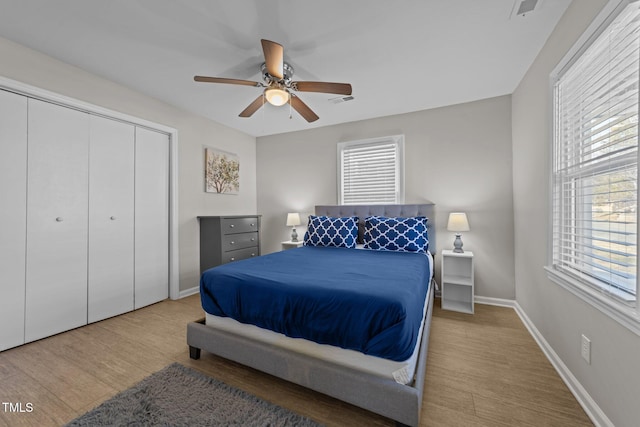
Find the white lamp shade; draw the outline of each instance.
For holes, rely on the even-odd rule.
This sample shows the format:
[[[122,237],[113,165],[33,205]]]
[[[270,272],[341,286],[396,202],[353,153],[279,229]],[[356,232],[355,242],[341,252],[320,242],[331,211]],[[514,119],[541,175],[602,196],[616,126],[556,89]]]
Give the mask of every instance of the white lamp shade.
[[[301,224],[300,217],[299,213],[288,213],[287,218],[286,225],[289,226],[296,226]]]
[[[468,221],[467,217],[465,213],[454,212],[449,214],[447,229],[449,231],[459,232],[466,231],[470,230]]]

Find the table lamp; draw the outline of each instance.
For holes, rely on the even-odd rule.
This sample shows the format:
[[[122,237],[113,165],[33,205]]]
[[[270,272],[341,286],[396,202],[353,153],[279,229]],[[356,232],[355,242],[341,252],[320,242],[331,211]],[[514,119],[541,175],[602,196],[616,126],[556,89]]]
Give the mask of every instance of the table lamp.
[[[288,226],[294,227],[292,228],[291,241],[294,242],[298,242],[298,235],[295,228],[296,226],[301,224],[300,217],[299,213],[288,213],[286,223],[287,227]]]
[[[464,252],[462,248],[463,244],[460,232],[470,230],[469,225],[467,218],[466,213],[454,212],[449,214],[447,230],[450,231],[456,232],[456,236],[454,242],[454,247],[453,252],[458,253],[462,253]]]

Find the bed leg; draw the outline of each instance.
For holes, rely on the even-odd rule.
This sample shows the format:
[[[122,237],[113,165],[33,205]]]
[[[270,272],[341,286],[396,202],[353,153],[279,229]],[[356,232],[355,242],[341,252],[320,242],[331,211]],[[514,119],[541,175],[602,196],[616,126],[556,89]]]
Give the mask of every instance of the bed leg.
[[[190,358],[196,360],[197,360],[200,358],[201,354],[201,350],[202,349],[191,346],[189,346],[189,350]]]

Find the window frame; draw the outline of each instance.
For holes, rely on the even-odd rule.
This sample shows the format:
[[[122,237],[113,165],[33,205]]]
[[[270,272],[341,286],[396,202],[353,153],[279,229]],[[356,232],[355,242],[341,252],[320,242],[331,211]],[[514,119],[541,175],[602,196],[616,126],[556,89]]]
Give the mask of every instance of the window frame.
[[[635,301],[629,302],[612,292],[607,292],[575,276],[560,271],[553,266],[553,257],[554,191],[554,166],[556,146],[555,136],[556,132],[556,112],[554,87],[556,82],[566,69],[572,66],[593,43],[610,25],[626,7],[638,0],[611,0],[577,41],[551,73],[549,81],[549,93],[552,106],[550,113],[550,135],[549,192],[547,264],[544,268],[549,279],[554,283],[562,287],[635,333],[640,336],[640,266],[636,265],[636,290]],[[638,219],[640,209],[636,209],[636,223],[640,223]],[[640,199],[636,194],[636,200]],[[637,239],[636,244],[640,247]]]
[[[378,201],[362,201],[351,205],[366,204],[403,204],[405,199],[404,194],[405,191],[404,174],[405,163],[404,158],[404,135],[394,135],[390,136],[340,142],[337,145],[337,201],[339,205],[344,205],[343,158],[343,151],[349,148],[368,145],[373,146],[392,144],[396,146],[396,183],[395,200],[391,202],[387,201],[380,202]]]

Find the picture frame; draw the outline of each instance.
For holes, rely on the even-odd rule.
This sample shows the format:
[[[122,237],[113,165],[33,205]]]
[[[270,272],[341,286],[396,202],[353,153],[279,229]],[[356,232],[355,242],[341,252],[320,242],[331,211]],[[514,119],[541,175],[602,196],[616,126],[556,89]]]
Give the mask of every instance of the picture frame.
[[[205,170],[205,192],[211,193],[237,195],[239,193],[240,167],[239,158],[237,154],[229,152],[212,147],[204,146]]]

